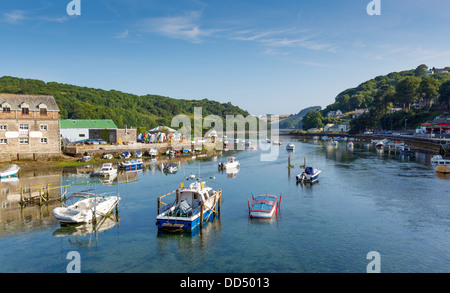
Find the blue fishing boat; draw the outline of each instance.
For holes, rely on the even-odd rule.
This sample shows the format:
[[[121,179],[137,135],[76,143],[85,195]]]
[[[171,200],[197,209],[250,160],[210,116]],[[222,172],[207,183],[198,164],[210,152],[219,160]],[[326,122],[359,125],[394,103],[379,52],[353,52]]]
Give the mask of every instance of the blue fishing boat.
[[[220,209],[221,190],[216,191],[209,187],[199,178],[196,179],[194,175],[189,176],[185,181],[192,180],[188,187],[184,187],[184,182],[182,182],[180,188],[172,192],[158,198],[158,215],[156,218],[156,224],[159,229],[172,231],[176,230],[181,231],[185,230],[190,231],[198,227],[202,228],[203,223],[210,221],[214,218],[213,214],[217,214]],[[166,204],[162,202],[162,199],[167,196],[176,193],[176,200],[171,204]],[[219,209],[215,207],[219,205]]]
[[[118,162],[118,168],[121,169],[125,169],[125,171],[128,171],[142,169],[143,162],[142,159],[135,159],[137,160],[132,160],[128,161]]]

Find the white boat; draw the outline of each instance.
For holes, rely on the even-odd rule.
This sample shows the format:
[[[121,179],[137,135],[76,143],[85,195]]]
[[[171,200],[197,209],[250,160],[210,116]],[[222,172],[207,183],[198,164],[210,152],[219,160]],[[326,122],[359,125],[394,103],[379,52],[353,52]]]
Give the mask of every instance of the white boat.
[[[295,150],[295,145],[292,143],[288,143],[286,147],[286,150]]]
[[[205,182],[200,179],[195,179],[194,174],[185,179],[195,181],[187,187],[184,186],[184,182],[182,182],[181,187],[175,191],[177,195],[175,201],[171,204],[162,204],[162,200],[166,195],[158,198],[158,215],[156,218],[156,224],[159,229],[166,230],[192,230],[200,225],[201,228],[203,223],[213,219],[212,213],[217,212],[216,204],[220,202],[221,190],[215,191],[210,187],[206,186]]]
[[[105,196],[89,194],[86,194],[83,199],[67,207],[59,207],[55,208],[52,212],[55,218],[62,224],[89,223],[93,221],[94,217],[97,219],[105,215],[105,214],[109,214],[118,203],[121,197],[117,196]]]
[[[384,142],[382,141],[378,141],[375,146],[377,150],[378,149],[384,149]]]
[[[434,155],[431,159],[431,163],[434,164],[441,160],[443,160],[443,157],[440,155]]]
[[[103,157],[103,159],[112,159],[113,157],[113,155],[111,154],[105,154]]]
[[[6,178],[14,176],[16,176],[20,168],[16,165],[15,164],[11,164],[11,165],[6,166],[2,169],[0,171],[0,178]]]
[[[142,151],[138,150],[137,150],[134,155],[135,158],[141,158],[143,154],[142,155]]]
[[[354,147],[354,143],[351,141],[350,140],[347,144],[347,147],[352,148]]]
[[[338,141],[336,140],[331,140],[331,144],[334,146],[338,146]]]
[[[442,173],[447,174],[445,173],[450,173],[450,160],[446,160],[444,159],[436,162],[435,168],[436,172]]]
[[[236,168],[240,166],[240,164],[238,160],[237,161],[235,157],[228,157],[227,160],[228,161],[224,163],[224,162],[219,163],[218,166],[219,169],[222,170],[230,168]]]
[[[150,149],[149,152],[149,156],[154,157],[158,155],[158,151],[156,147],[155,149],[154,147]]]
[[[282,141],[278,140],[274,140],[273,139],[272,144],[277,145],[282,145]]]
[[[84,156],[78,160],[81,162],[87,162],[91,160],[93,158],[90,156]]]
[[[304,182],[313,183],[317,181],[320,173],[321,173],[321,170],[315,169],[314,169],[311,167],[306,167],[303,173],[300,174],[296,176],[297,183],[298,182]]]
[[[113,168],[112,163],[105,163],[104,165],[103,163],[101,170],[99,172],[100,176],[110,176],[114,174],[117,174],[117,169]]]
[[[319,136],[314,136],[313,139],[315,141],[319,140]]]
[[[328,140],[328,136],[322,136],[321,140],[326,141]]]

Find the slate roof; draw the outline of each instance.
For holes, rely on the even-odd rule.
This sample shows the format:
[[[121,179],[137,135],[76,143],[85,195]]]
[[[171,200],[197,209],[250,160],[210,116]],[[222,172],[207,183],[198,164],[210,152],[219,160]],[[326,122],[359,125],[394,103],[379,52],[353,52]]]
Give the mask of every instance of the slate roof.
[[[38,107],[44,105],[47,107],[47,111],[59,111],[59,108],[56,102],[54,97],[49,95],[21,95],[0,93],[0,109],[5,105],[9,105],[11,111],[22,110],[21,105],[25,103],[29,106],[29,111],[39,111],[40,107]]]

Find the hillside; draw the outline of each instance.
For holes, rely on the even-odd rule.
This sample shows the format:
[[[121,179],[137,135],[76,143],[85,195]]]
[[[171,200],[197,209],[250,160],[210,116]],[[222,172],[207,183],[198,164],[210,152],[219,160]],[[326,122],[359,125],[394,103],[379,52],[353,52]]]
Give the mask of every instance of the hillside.
[[[202,107],[203,116],[212,115],[217,115],[224,118],[228,115],[249,115],[249,113],[230,103],[221,103],[205,99],[201,100],[192,100],[176,99],[155,95],[148,95],[140,96],[113,90],[109,91],[53,82],[46,82],[38,80],[3,76],[0,80],[0,93],[53,95],[60,109],[62,119],[112,119],[120,129],[125,125],[129,127],[133,126],[148,129],[161,125],[169,126],[174,115],[185,114],[191,117],[194,112],[194,107]]]
[[[309,107],[302,110],[297,114],[293,115],[291,115],[282,119],[280,116],[280,128],[283,129],[301,129],[302,127],[302,120],[303,118],[308,112],[313,111],[321,110],[321,106],[312,106],[314,107]]]

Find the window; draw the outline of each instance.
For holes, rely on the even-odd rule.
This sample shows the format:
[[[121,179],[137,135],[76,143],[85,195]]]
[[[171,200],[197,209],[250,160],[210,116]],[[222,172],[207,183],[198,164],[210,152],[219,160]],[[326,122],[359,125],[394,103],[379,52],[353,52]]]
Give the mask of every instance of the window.
[[[19,134],[23,135],[24,133],[25,135],[28,134],[29,126],[29,125],[30,124],[19,124]]]
[[[7,131],[7,125],[0,125],[0,131]]]
[[[85,134],[79,134],[79,137],[85,137]]]
[[[20,144],[29,144],[29,139],[27,138],[20,138],[19,141]]]
[[[3,107],[3,113],[10,113],[11,111],[10,107]]]
[[[8,143],[7,139],[0,139],[0,144],[8,144]]]
[[[22,114],[24,115],[28,115],[29,113],[29,108],[22,108]]]
[[[46,125],[40,125],[40,130],[43,131],[47,131],[48,130],[48,126]]]
[[[40,141],[41,143],[45,143],[46,145],[47,141],[47,138],[41,138]]]
[[[47,115],[47,109],[45,108],[40,108],[40,115]]]

